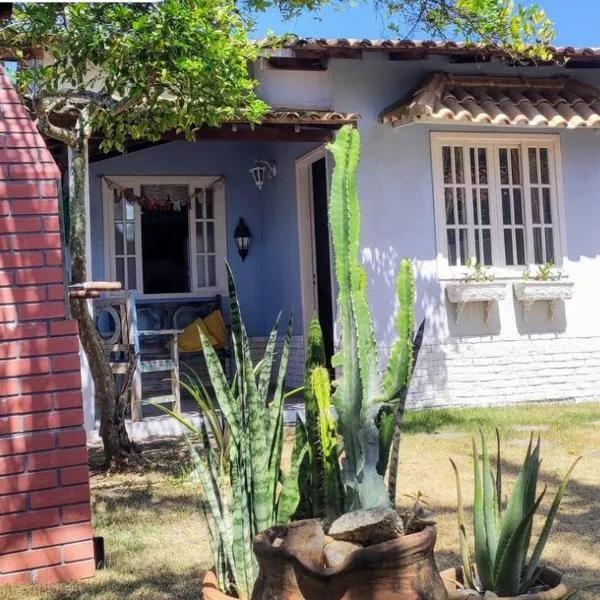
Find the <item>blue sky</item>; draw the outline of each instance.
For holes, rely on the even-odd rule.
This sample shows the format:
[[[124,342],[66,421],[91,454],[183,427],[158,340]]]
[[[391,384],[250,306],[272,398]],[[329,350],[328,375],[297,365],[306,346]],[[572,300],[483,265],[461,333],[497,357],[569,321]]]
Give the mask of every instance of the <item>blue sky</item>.
[[[374,13],[371,7],[359,1],[354,8],[338,9],[330,8],[320,14],[318,20],[311,14],[292,21],[282,22],[278,11],[272,11],[260,16],[257,23],[256,36],[261,37],[271,30],[278,34],[295,33],[301,36],[327,37],[380,38],[386,35],[381,22]],[[585,46],[600,46],[600,0],[537,0],[544,8],[554,22],[558,33],[556,42],[562,45]]]

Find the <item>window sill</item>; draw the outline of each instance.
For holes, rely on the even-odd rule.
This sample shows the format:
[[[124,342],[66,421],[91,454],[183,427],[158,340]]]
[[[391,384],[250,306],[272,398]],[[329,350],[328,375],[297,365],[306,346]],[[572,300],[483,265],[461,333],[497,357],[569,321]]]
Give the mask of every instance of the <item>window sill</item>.
[[[529,267],[520,267],[516,269],[509,267],[489,268],[489,273],[493,278],[492,283],[500,281],[506,283],[521,282],[525,281],[523,278],[523,274],[527,269],[531,272],[535,273],[539,265],[534,265]],[[465,278],[467,275],[467,267],[461,267],[459,268],[444,268],[438,270],[438,281],[441,283],[451,284],[452,283],[466,283]],[[557,267],[561,272],[560,282],[570,280],[569,274],[558,266]],[[533,278],[526,281],[537,281]]]

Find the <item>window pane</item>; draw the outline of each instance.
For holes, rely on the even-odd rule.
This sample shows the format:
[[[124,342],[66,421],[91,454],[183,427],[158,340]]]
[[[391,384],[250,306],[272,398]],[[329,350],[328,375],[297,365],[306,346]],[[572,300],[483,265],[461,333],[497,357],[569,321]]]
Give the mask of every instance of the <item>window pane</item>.
[[[199,189],[200,193],[196,195],[196,219],[203,219],[204,217],[204,210],[203,191]]]
[[[525,256],[524,229],[515,229],[516,244],[517,264],[522,265],[526,265]]]
[[[491,236],[491,230],[486,228],[487,229],[482,229],[483,251],[483,265],[492,265]]]
[[[115,223],[114,226],[115,248],[115,255],[124,255],[123,228],[123,222],[119,223]]]
[[[554,251],[553,236],[553,232],[552,228],[545,228],[546,255],[546,261],[555,263]]]
[[[215,252],[215,241],[214,226],[214,222],[206,222],[206,240],[207,252]],[[208,209],[208,204],[207,207]]]
[[[208,286],[215,287],[216,285],[216,257],[213,255],[207,257],[208,271]]]
[[[500,170],[500,174],[501,184],[505,185],[509,185],[508,166],[508,154],[506,148],[499,149]]]
[[[127,254],[132,255],[130,254],[135,254],[135,223],[127,223],[126,226]]]
[[[115,200],[114,209],[114,219],[118,221],[123,219],[123,208],[124,200],[119,198],[115,195],[116,202]]]
[[[534,183],[534,184],[538,183],[538,169],[537,152],[535,148],[529,148],[528,151],[529,161],[530,179],[530,183]]]
[[[134,220],[135,218],[135,204],[132,202],[126,201],[125,204],[125,216],[126,220]]]
[[[514,213],[514,224],[522,225],[523,223],[522,205],[521,194],[521,190],[517,188],[513,189]]]
[[[506,189],[502,189],[502,205],[503,223],[509,225],[512,223],[511,208],[510,193],[509,189],[505,188]]]
[[[458,224],[466,224],[467,222],[466,206],[465,189],[463,188],[457,188],[457,208]]]
[[[548,148],[540,148],[540,161],[541,183],[544,184],[550,184],[549,169],[549,165]]]
[[[479,224],[479,214],[478,191],[477,189],[473,189],[473,212],[474,224],[477,225]]]
[[[206,287],[205,264],[205,259],[204,255],[197,255],[196,260],[198,287]]]
[[[448,146],[444,146],[442,149],[443,175],[444,183],[449,184],[453,182],[451,168],[452,170],[451,161],[451,148]]]
[[[136,289],[137,284],[136,283],[136,269],[135,258],[127,258],[128,280],[128,289],[132,290]]]
[[[447,238],[448,252],[449,263],[452,267],[457,264],[457,258],[456,239],[455,230],[450,228],[447,232]]]
[[[485,148],[478,148],[479,172],[479,184],[488,184],[487,163],[487,152]]]
[[[521,183],[520,168],[520,163],[519,148],[512,148],[510,152],[511,152],[511,163],[512,183],[517,185]]]
[[[480,192],[481,220],[482,224],[486,225],[490,225],[490,214],[489,205],[488,190],[483,188]]]
[[[550,195],[550,189],[544,188],[542,191],[543,203],[544,223],[548,224],[552,224],[553,220],[552,219],[551,200]]]
[[[463,147],[454,147],[455,155],[455,163],[456,183],[464,183],[464,175],[463,152]]]
[[[481,251],[480,244],[480,230],[476,229],[474,233],[475,245],[475,255],[477,262],[481,263],[482,261]]]
[[[450,188],[446,188],[445,191],[446,216],[446,224],[455,224],[454,204],[453,195],[453,190]]]
[[[207,188],[205,192],[205,197],[206,219],[214,219],[214,210],[213,206],[214,202],[214,192],[212,188]]]
[[[535,263],[540,264],[544,263],[543,255],[542,238],[542,233],[540,227],[535,227],[533,230],[534,252],[534,259]]]
[[[460,263],[463,265],[467,263],[468,255],[468,240],[467,229],[461,228],[459,231],[460,260]]]
[[[478,184],[477,173],[477,166],[476,159],[475,148],[471,147],[469,150],[470,163],[471,175],[471,184]]]
[[[533,224],[537,224],[541,223],[540,207],[539,192],[539,188],[532,188],[531,191],[532,220]]]
[[[122,285],[125,290],[127,286],[126,286],[124,270],[124,258],[116,258],[116,278]]]
[[[505,247],[506,265],[514,265],[513,251],[512,230],[510,229],[504,229],[504,241]]]
[[[205,251],[204,244],[204,223],[201,221],[196,222],[196,250],[198,253],[202,253]]]

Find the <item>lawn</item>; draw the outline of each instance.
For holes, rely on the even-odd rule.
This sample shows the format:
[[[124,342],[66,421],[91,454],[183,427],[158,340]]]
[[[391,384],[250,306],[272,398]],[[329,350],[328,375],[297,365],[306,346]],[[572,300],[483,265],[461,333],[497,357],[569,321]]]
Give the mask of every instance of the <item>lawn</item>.
[[[600,404],[569,405],[553,404],[501,409],[478,409],[408,412],[402,445],[398,503],[404,507],[412,502],[405,495],[421,491],[435,512],[438,525],[437,560],[441,569],[456,562],[455,485],[448,458],[454,458],[461,471],[467,500],[472,496],[472,465],[470,457],[470,437],[480,426],[490,434],[497,425],[504,441],[504,466],[509,486],[524,455],[530,430],[535,428],[543,437],[541,479],[549,488],[543,505],[547,508],[562,476],[575,456],[583,456],[558,517],[546,553],[547,561],[565,571],[567,583],[574,590],[580,590],[572,600],[600,599],[600,588],[584,590],[600,580]],[[147,465],[141,472],[108,477],[95,469],[100,457],[97,448],[91,451],[93,508],[96,533],[105,537],[108,565],[93,580],[45,588],[0,588],[0,599],[15,600],[198,600],[200,596],[199,579],[201,571],[210,564],[210,554],[199,509],[197,491],[183,476],[186,453],[176,439],[143,444]]]

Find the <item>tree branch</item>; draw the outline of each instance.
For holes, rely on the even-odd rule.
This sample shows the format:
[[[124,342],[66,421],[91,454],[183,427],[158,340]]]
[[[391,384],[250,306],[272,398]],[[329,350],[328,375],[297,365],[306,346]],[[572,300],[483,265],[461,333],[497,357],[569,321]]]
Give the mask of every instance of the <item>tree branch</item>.
[[[36,121],[36,123],[40,131],[45,135],[54,139],[61,141],[69,146],[74,146],[77,141],[77,136],[73,131],[53,125],[48,119],[47,115],[39,115]]]

